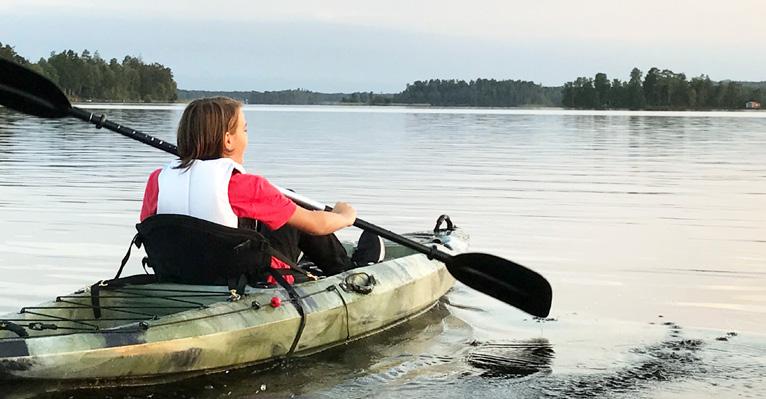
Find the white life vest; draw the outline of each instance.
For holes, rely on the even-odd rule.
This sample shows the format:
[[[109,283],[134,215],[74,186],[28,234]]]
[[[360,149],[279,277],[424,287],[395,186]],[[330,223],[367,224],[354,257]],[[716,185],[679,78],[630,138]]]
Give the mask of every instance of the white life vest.
[[[177,160],[172,162],[161,170],[158,179],[159,191],[157,209],[157,214],[180,214],[194,217],[234,228],[238,227],[238,217],[232,210],[228,194],[229,181],[234,170],[245,173],[243,166],[226,157],[213,160],[195,160],[188,169],[176,168],[181,162]]]

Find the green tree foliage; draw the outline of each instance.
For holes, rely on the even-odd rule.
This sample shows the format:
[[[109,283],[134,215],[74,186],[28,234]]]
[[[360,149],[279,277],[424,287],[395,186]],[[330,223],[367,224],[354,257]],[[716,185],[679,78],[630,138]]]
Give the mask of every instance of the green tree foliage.
[[[10,59],[33,69],[58,84],[67,96],[74,100],[86,100],[136,102],[171,102],[177,99],[177,86],[170,69],[158,63],[146,64],[139,58],[126,56],[121,63],[114,59],[107,63],[97,52],[93,53],[86,49],[81,54],[69,49],[58,53],[52,52],[47,59],[42,58],[36,63],[30,63],[15,52],[13,47],[0,43],[0,57]]]
[[[0,58],[1,58],[13,61],[23,65],[29,64],[29,61],[25,58],[17,54],[14,47],[8,44],[4,44],[0,41]]]
[[[642,71],[634,67],[630,74],[630,79],[627,84],[626,87],[625,97],[623,98],[624,102],[619,102],[614,104],[624,104],[626,108],[635,109],[640,109],[646,106],[646,101],[642,84]]]
[[[606,74],[602,73],[597,73],[594,80],[593,84],[595,92],[595,98],[594,102],[599,109],[609,108],[610,102],[611,97],[610,92],[612,88]]]
[[[240,100],[245,103],[254,104],[272,104],[305,105],[336,104],[344,101],[358,103],[360,93],[356,93],[356,100],[351,101],[353,94],[335,93],[323,93],[300,89],[273,91],[217,91],[195,90],[188,90],[178,89],[178,99],[182,101],[188,101],[200,98],[214,96],[225,96]]]
[[[610,84],[605,73],[597,73],[594,78],[581,77],[572,82],[567,82],[562,89],[562,105],[569,108],[598,109],[614,108],[627,109],[739,109],[744,108],[747,101],[765,102],[766,86],[756,82],[745,83],[726,81],[713,83],[708,76],[704,75],[687,80],[686,75],[666,69],[662,70],[654,67],[647,72],[642,81],[642,71],[635,67],[631,72],[629,81],[623,82],[614,78]]]
[[[562,100],[560,88],[552,89],[528,81],[512,80],[478,79],[468,82],[461,80],[436,80],[418,81],[408,85],[404,91],[394,95],[393,102],[408,104],[429,104],[435,106],[466,106],[489,107],[511,107],[527,105],[558,105]]]
[[[341,100],[342,103],[351,104],[381,105],[387,105],[391,104],[393,99],[394,95],[390,94],[375,94],[372,92],[355,92],[348,96],[344,96]]]

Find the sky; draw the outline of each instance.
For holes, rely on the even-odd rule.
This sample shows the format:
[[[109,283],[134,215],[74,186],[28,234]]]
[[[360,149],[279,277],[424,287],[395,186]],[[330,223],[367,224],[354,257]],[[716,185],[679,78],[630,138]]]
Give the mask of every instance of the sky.
[[[554,87],[579,77],[602,72],[625,81],[634,66],[646,71],[652,66],[686,73],[689,77],[707,74],[714,80],[766,81],[766,6],[756,0],[644,0],[640,1],[606,0],[477,0],[465,1],[397,0],[375,1],[343,0],[290,1],[230,0],[207,1],[193,0],[0,0],[0,41],[32,61],[66,49],[98,51],[104,59],[140,56],[146,62],[158,62],[172,69],[179,88],[205,90],[274,90],[298,88],[326,92],[350,92],[355,91],[398,92],[414,80],[495,78],[529,80]]]

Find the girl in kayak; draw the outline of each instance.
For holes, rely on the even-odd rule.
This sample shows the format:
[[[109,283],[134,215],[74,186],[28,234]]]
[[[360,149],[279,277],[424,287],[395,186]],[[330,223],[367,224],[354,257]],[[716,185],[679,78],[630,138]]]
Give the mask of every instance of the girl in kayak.
[[[185,109],[179,123],[177,138],[179,158],[163,168],[155,170],[149,177],[144,196],[140,217],[141,221],[155,214],[178,214],[191,216],[230,227],[255,228],[269,239],[271,246],[296,263],[301,251],[328,275],[336,274],[358,265],[382,261],[382,243],[377,236],[365,234],[360,239],[360,248],[350,260],[345,250],[333,233],[354,223],[357,211],[344,201],[336,203],[332,212],[307,210],[297,206],[262,176],[246,173],[243,164],[248,141],[247,122],[240,102],[226,97],[195,99]],[[272,258],[272,268],[282,269],[290,267],[276,258]],[[292,284],[292,275],[285,278]]]

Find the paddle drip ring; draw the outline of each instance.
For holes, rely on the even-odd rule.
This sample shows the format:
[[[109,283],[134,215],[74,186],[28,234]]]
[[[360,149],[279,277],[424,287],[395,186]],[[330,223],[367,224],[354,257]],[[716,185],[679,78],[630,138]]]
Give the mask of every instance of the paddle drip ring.
[[[96,120],[95,126],[97,129],[101,129],[106,121],[107,119],[105,114],[102,114],[97,121]]]

